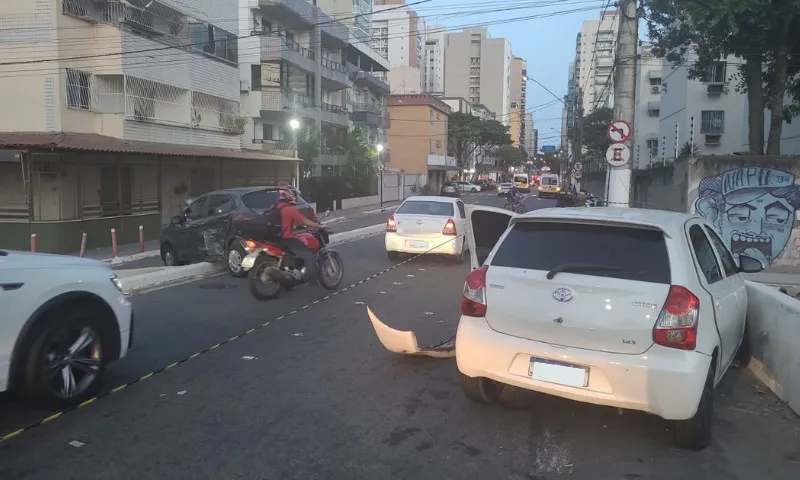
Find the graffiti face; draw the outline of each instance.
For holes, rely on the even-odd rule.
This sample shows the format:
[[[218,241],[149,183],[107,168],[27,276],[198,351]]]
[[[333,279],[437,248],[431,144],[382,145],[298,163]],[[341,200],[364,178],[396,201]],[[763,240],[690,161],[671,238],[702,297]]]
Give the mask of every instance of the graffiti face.
[[[760,260],[766,265],[770,265],[781,253],[789,242],[795,220],[795,211],[800,204],[800,188],[794,185],[794,175],[784,171],[759,167],[745,167],[727,171],[721,174],[703,179],[700,184],[695,208],[698,213],[712,223],[735,257],[744,254]]]

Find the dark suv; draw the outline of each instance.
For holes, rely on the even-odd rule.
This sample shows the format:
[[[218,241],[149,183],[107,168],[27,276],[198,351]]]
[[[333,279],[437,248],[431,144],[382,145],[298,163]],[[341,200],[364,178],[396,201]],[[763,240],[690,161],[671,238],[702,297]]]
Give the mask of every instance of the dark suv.
[[[172,218],[171,222],[162,232],[160,239],[161,258],[167,266],[175,266],[193,262],[226,260],[231,274],[236,277],[245,276],[241,266],[241,262],[246,253],[244,243],[247,239],[258,240],[268,240],[277,234],[274,227],[267,222],[264,212],[276,205],[279,200],[278,187],[266,187],[262,186],[225,189],[208,193],[197,198],[179,215]],[[305,216],[311,219],[315,219],[315,212],[308,202],[297,195],[298,207]]]

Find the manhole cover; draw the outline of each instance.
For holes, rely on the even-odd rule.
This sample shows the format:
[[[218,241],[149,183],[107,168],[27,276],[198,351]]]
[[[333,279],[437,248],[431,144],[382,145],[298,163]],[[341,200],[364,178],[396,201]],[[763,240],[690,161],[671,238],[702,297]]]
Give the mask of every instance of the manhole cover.
[[[232,284],[220,283],[211,283],[207,284],[198,285],[200,289],[209,290],[219,290],[233,288],[237,288],[237,286]]]

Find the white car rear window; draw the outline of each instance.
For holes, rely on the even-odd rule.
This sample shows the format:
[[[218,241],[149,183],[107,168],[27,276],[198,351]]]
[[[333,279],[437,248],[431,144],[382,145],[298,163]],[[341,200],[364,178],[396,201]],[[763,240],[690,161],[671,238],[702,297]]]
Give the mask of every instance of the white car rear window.
[[[454,211],[453,204],[451,203],[430,201],[406,201],[396,212],[396,214],[421,215],[448,216],[454,216]]]
[[[535,270],[550,271],[564,264],[610,267],[615,270],[580,271],[581,274],[629,280],[667,284],[671,283],[670,262],[663,232],[656,230],[623,226],[539,222],[520,222],[515,225],[498,248],[490,265]]]

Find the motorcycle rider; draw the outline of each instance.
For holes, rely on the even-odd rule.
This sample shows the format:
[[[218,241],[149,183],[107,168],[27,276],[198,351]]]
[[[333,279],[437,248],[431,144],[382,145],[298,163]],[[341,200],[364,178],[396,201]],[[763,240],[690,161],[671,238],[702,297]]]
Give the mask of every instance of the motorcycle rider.
[[[288,251],[303,259],[306,269],[307,276],[309,284],[314,285],[317,283],[313,253],[302,241],[294,237],[294,229],[295,225],[303,225],[321,229],[325,227],[321,224],[306,218],[297,207],[297,199],[294,193],[289,188],[281,188],[279,191],[279,202],[278,207],[280,211],[281,227],[281,233],[280,246]]]
[[[509,205],[511,210],[513,211],[519,202],[521,194],[517,188],[513,183],[507,194],[507,202]]]

